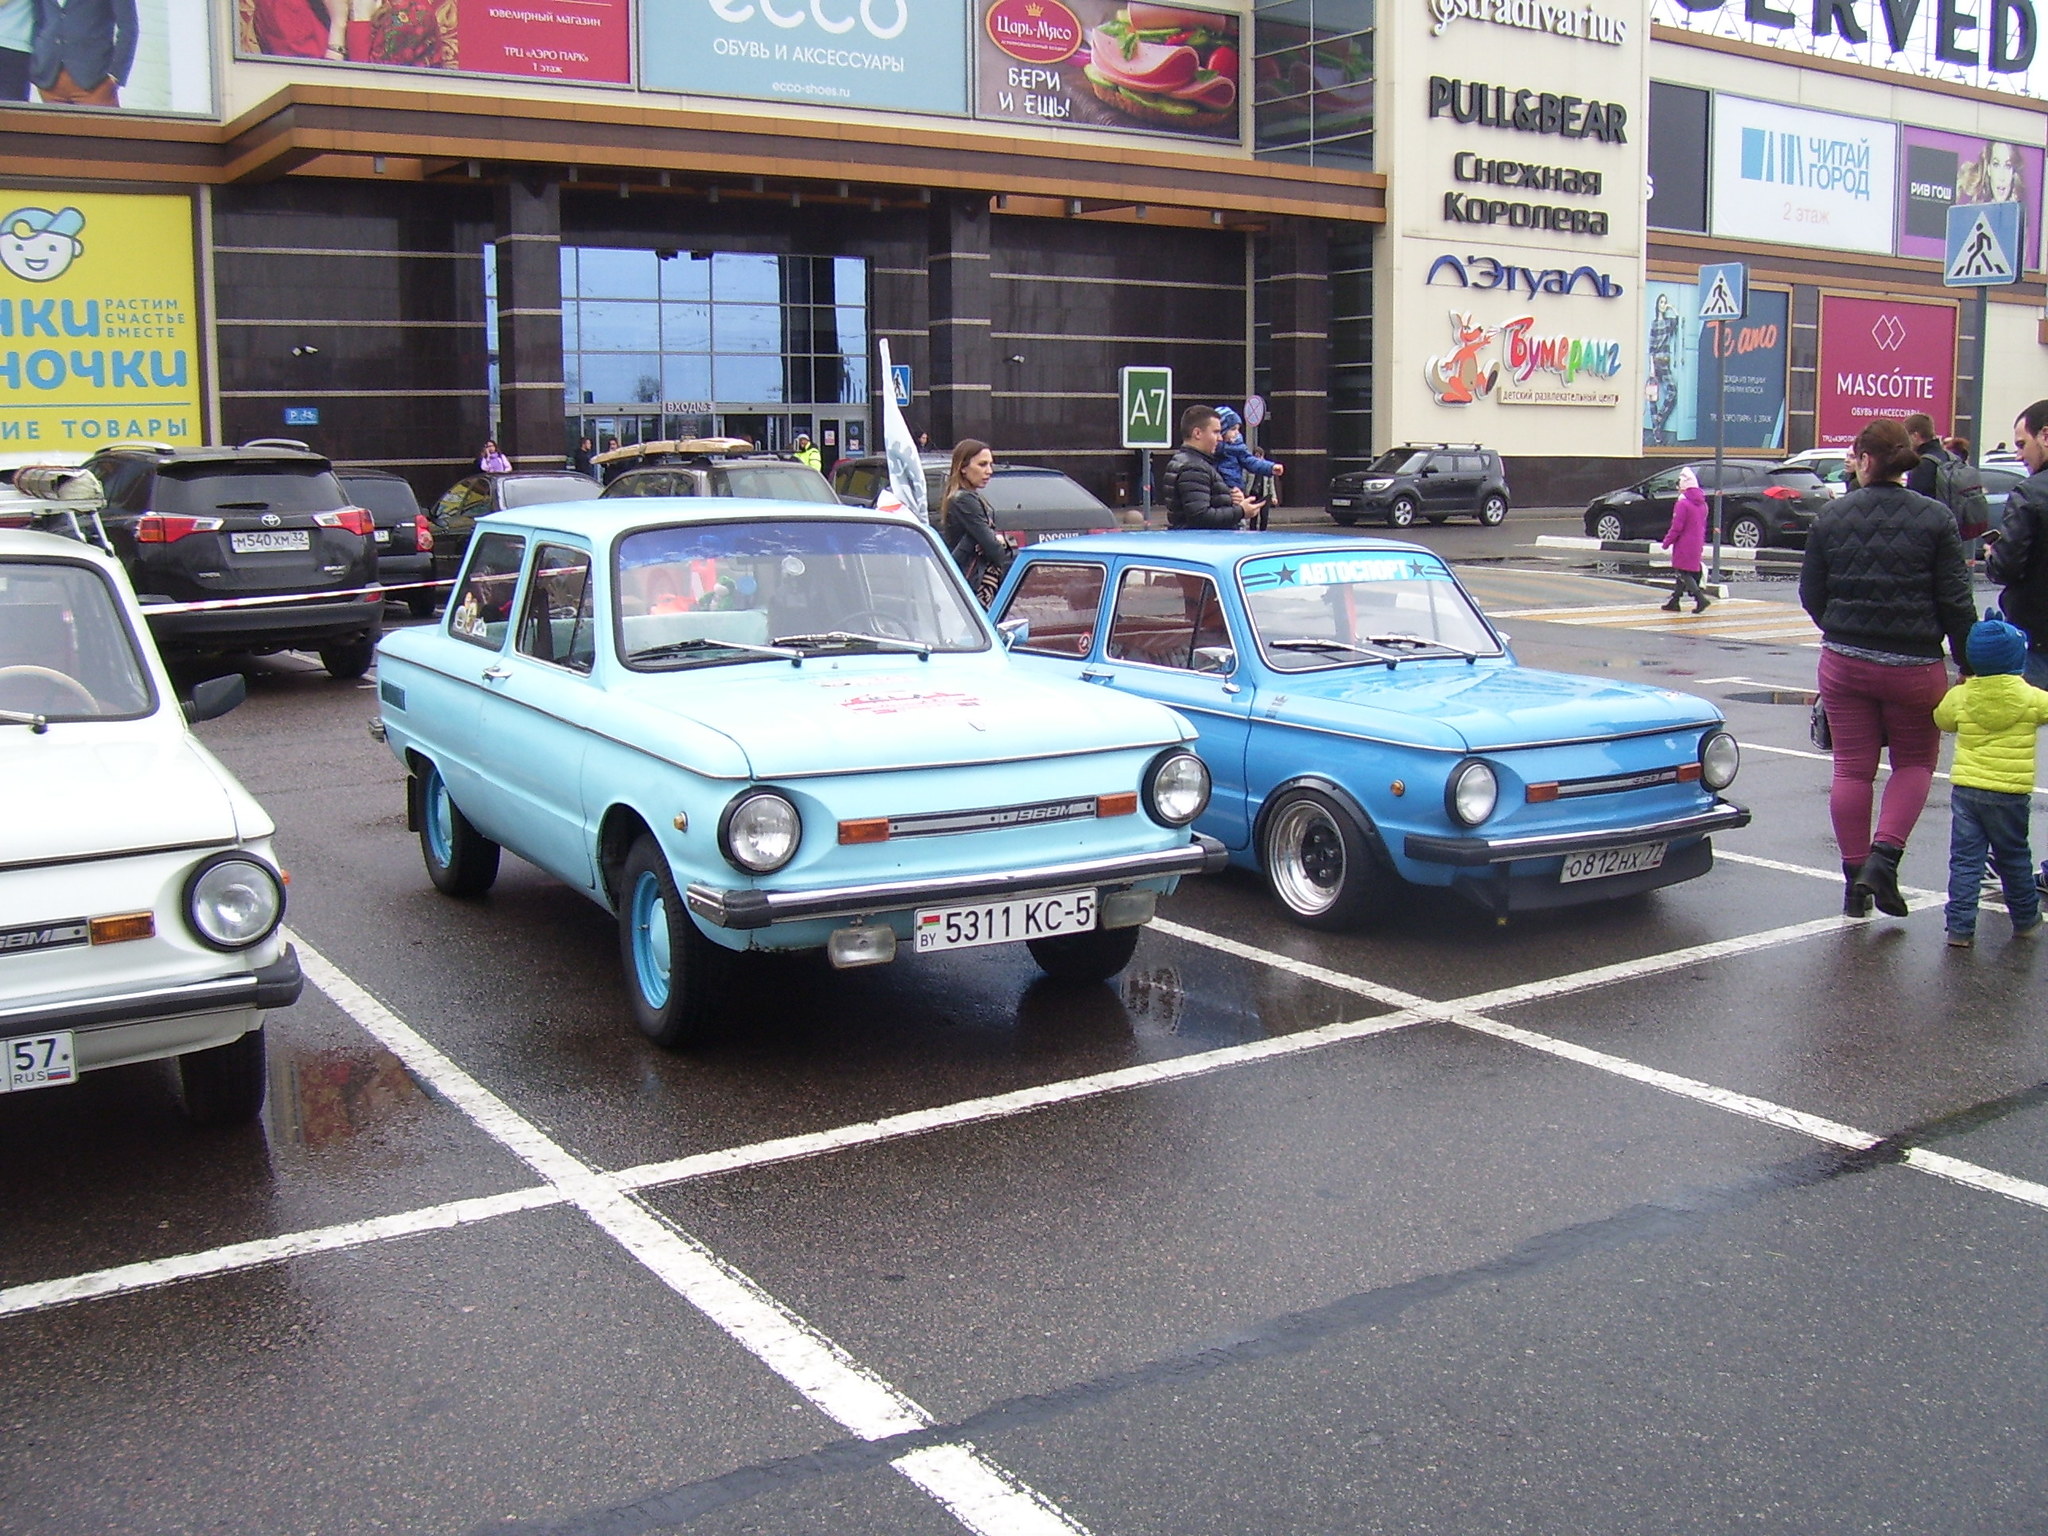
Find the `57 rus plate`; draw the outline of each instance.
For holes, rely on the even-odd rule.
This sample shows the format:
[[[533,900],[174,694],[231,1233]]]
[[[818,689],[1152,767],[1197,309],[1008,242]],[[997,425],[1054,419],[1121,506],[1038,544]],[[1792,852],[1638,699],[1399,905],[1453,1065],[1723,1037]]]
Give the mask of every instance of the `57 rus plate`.
[[[1076,932],[1095,928],[1097,891],[1092,888],[1036,895],[1007,901],[919,910],[915,918],[915,951],[921,953],[984,946]]]
[[[1666,843],[1656,842],[1570,854],[1565,857],[1560,875],[1560,883],[1569,883],[1654,869],[1661,865],[1667,848]]]
[[[12,1038],[5,1041],[5,1072],[0,1074],[0,1093],[68,1084],[75,1081],[74,1037],[70,1030]]]

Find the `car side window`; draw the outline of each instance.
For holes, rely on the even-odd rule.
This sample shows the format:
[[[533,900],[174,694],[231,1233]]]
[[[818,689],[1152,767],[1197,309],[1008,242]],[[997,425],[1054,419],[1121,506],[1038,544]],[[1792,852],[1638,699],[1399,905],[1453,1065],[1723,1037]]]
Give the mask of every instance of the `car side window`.
[[[144,460],[132,457],[114,457],[101,461],[93,467],[105,493],[105,505],[112,511],[147,511],[146,491],[150,479],[149,466]]]
[[[1214,581],[1201,574],[1141,568],[1126,569],[1119,583],[1106,652],[1108,658],[1193,671],[1197,647],[1230,644]]]
[[[538,549],[520,623],[517,648],[520,653],[587,674],[594,664],[595,646],[592,606],[591,557],[587,550],[544,544]]]
[[[1485,461],[1483,457],[1475,455],[1461,455],[1458,460],[1458,469],[1461,474],[1472,475],[1478,475],[1485,473]]]
[[[525,539],[511,534],[488,533],[475,540],[460,586],[448,608],[447,626],[453,636],[495,651],[502,648],[524,554]]]
[[[490,483],[485,477],[472,477],[459,482],[442,496],[432,511],[431,517],[434,522],[441,523],[466,514],[473,517],[488,509],[490,501]]]
[[[1107,571],[1101,564],[1045,561],[1030,564],[1000,616],[1004,620],[1021,618],[1029,620],[1030,633],[1017,649],[1025,652],[1078,658],[1086,656],[1092,648]]]
[[[1673,494],[1678,490],[1679,469],[1670,469],[1654,475],[1644,483],[1642,488],[1645,494],[1652,496]]]

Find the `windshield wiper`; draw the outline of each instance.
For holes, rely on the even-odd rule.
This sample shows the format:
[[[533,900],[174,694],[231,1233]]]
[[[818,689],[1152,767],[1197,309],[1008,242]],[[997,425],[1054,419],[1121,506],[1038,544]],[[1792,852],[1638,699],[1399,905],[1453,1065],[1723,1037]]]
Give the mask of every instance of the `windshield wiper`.
[[[1369,641],[1376,644],[1401,644],[1447,651],[1460,656],[1468,661],[1476,661],[1478,653],[1440,641],[1428,639],[1412,633],[1398,633],[1366,636]]]
[[[1383,662],[1390,670],[1402,659],[1398,654],[1374,647],[1358,645],[1350,642],[1332,639],[1292,638],[1268,641],[1268,648],[1275,650],[1308,651],[1340,650]]]
[[[49,721],[45,715],[4,709],[0,709],[0,723],[27,725],[34,734],[43,734],[47,732]]]
[[[917,654],[922,659],[928,659],[933,648],[930,643],[864,633],[835,631],[774,637],[771,644],[802,646],[820,649],[830,647],[845,647],[855,643],[870,644],[887,651]]]
[[[728,651],[792,661],[799,665],[803,659],[802,652],[774,646],[761,646],[738,642],[717,640],[703,637],[695,637],[673,641],[633,652],[625,659],[630,663],[683,655],[706,650]]]

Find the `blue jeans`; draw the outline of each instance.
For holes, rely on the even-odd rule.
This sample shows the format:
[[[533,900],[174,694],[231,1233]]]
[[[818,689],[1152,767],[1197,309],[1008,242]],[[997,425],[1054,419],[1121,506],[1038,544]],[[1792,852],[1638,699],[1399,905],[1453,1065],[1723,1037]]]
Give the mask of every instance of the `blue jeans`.
[[[2029,796],[1954,785],[1951,789],[1952,827],[1948,902],[1945,909],[1945,925],[1950,934],[1974,935],[1987,855],[1999,876],[2014,929],[2029,929],[2041,921],[2040,893],[2035,883],[2028,837]]]

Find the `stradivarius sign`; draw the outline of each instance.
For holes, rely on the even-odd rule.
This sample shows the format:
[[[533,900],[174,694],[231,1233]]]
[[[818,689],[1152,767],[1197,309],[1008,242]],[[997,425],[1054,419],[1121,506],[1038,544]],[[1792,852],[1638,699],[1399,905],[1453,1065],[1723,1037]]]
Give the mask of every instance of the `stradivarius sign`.
[[[1548,0],[1428,0],[1433,21],[1433,35],[1442,36],[1455,21],[1468,20],[1618,46],[1627,41],[1627,21],[1604,13],[1589,4],[1552,3]]]

